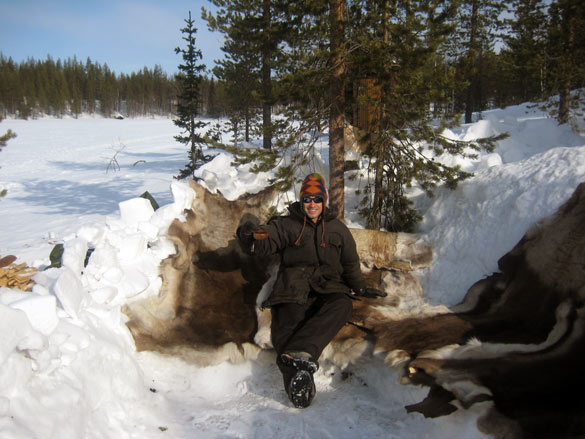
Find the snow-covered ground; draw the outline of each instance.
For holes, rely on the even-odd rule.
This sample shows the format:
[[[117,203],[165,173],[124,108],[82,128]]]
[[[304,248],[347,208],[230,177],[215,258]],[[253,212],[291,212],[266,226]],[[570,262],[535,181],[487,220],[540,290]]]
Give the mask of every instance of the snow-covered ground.
[[[10,128],[18,134],[0,154],[0,188],[9,191],[0,201],[0,256],[14,254],[23,262],[42,268],[49,265],[49,253],[57,242],[65,244],[64,267],[40,272],[33,293],[0,289],[0,435],[1,439],[158,438],[423,438],[485,438],[475,427],[481,404],[442,418],[426,419],[419,414],[407,414],[403,406],[423,400],[428,389],[396,384],[400,371],[386,368],[379,359],[364,360],[345,374],[326,364],[316,375],[318,394],[311,408],[302,411],[290,407],[271,353],[266,351],[258,361],[204,368],[153,353],[136,353],[121,310],[124,303],[158,293],[157,264],[174,250],[164,234],[168,225],[189,203],[193,195],[184,183],[172,179],[187,160],[185,148],[173,140],[178,131],[169,119],[110,120],[95,118],[5,120],[0,125],[0,134]],[[460,301],[470,285],[497,269],[497,259],[509,250],[535,221],[554,212],[585,179],[585,138],[525,105],[483,113],[483,119],[451,133],[460,138],[510,132],[493,153],[481,155],[477,160],[458,160],[465,170],[476,172],[474,178],[462,183],[456,191],[438,190],[435,198],[414,197],[425,219],[418,232],[435,247],[436,258],[432,267],[419,274],[427,302],[452,305]],[[199,172],[208,186],[233,199],[245,192],[256,192],[265,184],[269,175],[251,175],[246,166],[231,168],[229,155],[222,153]],[[347,181],[346,206],[349,226],[361,227],[354,191],[363,181]],[[318,146],[314,163],[321,173],[327,165],[327,144]],[[148,190],[162,207],[155,212],[146,200],[136,197]],[[95,249],[87,267],[81,270],[88,246]]]

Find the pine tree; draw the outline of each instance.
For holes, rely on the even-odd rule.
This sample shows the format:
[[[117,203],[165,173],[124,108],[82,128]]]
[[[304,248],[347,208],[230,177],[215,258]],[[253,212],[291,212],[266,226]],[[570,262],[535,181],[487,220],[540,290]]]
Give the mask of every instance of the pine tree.
[[[350,36],[353,45],[358,46],[347,63],[353,67],[349,74],[355,87],[363,83],[366,91],[358,93],[357,105],[368,110],[366,122],[354,121],[366,131],[361,140],[367,145],[366,154],[370,157],[372,180],[366,185],[361,212],[367,221],[367,227],[375,229],[382,227],[391,231],[412,231],[420,217],[406,196],[406,189],[415,183],[431,197],[435,187],[443,183],[454,189],[458,181],[471,176],[459,168],[442,165],[435,157],[444,153],[469,156],[468,148],[477,150],[483,147],[493,147],[496,138],[467,142],[451,141],[442,134],[444,129],[457,123],[458,119],[446,110],[451,107],[450,94],[446,92],[453,80],[452,72],[439,55],[439,51],[452,34],[451,22],[455,10],[449,1],[430,0],[418,2],[383,2],[367,7],[362,3],[352,9]]]
[[[471,123],[473,112],[484,109],[486,100],[481,81],[484,54],[493,50],[495,42],[503,25],[500,16],[505,7],[505,3],[501,0],[461,0],[456,17],[457,32],[451,35],[448,43],[450,55],[459,59],[459,66],[462,79],[468,84],[465,88],[465,94],[462,98],[464,102],[465,118],[465,123]]]
[[[183,133],[173,138],[189,147],[188,157],[189,161],[184,168],[180,170],[176,178],[181,179],[188,177],[195,178],[195,171],[201,166],[211,160],[211,156],[204,154],[203,147],[206,143],[199,131],[208,124],[196,119],[200,114],[202,102],[200,86],[205,65],[197,64],[201,59],[203,54],[195,47],[195,35],[197,31],[189,11],[188,19],[184,19],[186,26],[181,29],[186,46],[184,49],[177,47],[174,52],[182,55],[183,63],[178,65],[179,73],[175,76],[178,87],[177,118],[172,122],[181,129]]]
[[[246,78],[242,78],[241,83],[250,77],[258,75],[259,81],[251,82],[256,87],[253,91],[255,99],[260,101],[262,108],[262,124],[261,129],[264,149],[270,150],[273,146],[273,138],[278,135],[278,126],[273,122],[272,113],[276,99],[274,91],[274,84],[273,73],[277,72],[282,58],[282,45],[286,38],[286,34],[292,24],[286,19],[288,8],[295,7],[285,0],[210,0],[218,9],[215,15],[204,10],[203,18],[208,22],[210,29],[219,31],[224,34],[225,40],[222,50],[231,58],[228,63],[221,66],[231,72],[238,71],[244,73]]]
[[[8,140],[17,136],[16,135],[15,133],[9,129],[7,132],[2,135],[0,135],[0,153],[2,150],[6,145]],[[6,194],[6,190],[0,190],[0,198],[2,197]],[[1,122],[3,118],[0,114],[0,122]]]
[[[214,17],[205,12],[204,17],[208,22],[210,29],[219,31],[226,35],[222,49],[225,55],[223,59],[216,61],[216,66],[213,70],[215,76],[225,83],[227,91],[227,114],[230,120],[234,133],[234,142],[237,146],[239,140],[251,141],[251,133],[257,120],[258,110],[262,105],[259,97],[260,81],[258,53],[250,47],[247,40],[236,36],[236,31],[228,27],[228,20],[220,16]],[[240,132],[244,132],[243,137]]]
[[[16,135],[13,131],[9,129],[7,132],[0,136],[0,150],[1,152],[2,148],[6,146],[8,141],[9,140],[15,137],[16,137]],[[3,118],[0,114],[0,123],[3,119]]]
[[[95,113],[96,109],[96,92],[97,84],[98,80],[97,69],[94,65],[89,57],[88,57],[86,61],[85,71],[86,73],[86,77],[84,94],[86,98],[87,106],[86,111],[91,114]]]
[[[579,93],[575,93],[573,99],[571,95],[572,90],[585,86],[585,6],[581,0],[557,0],[551,4],[549,9],[550,19],[549,33],[548,37],[551,57],[550,76],[551,82],[550,93],[559,95],[557,118],[560,124],[569,122],[572,107],[578,108],[585,105]]]
[[[547,16],[543,0],[513,0],[512,5],[513,18],[506,21],[509,31],[503,38],[507,48],[501,52],[509,62],[512,76],[508,79],[509,87],[513,88],[513,93],[515,97],[515,103],[545,98],[546,63],[548,58],[546,36],[547,28]]]

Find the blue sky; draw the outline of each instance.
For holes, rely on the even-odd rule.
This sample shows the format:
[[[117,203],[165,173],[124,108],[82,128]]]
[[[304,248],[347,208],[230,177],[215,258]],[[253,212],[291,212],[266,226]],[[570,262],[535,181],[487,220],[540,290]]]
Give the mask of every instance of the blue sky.
[[[32,58],[39,60],[44,59],[49,55],[54,59],[66,59],[75,56],[84,63],[88,56],[95,62],[106,64],[116,73],[130,73],[146,67],[151,68],[158,64],[169,74],[175,73],[181,57],[173,52],[176,46],[185,47],[180,32],[190,9],[197,29],[196,45],[202,52],[203,62],[209,70],[213,67],[213,60],[223,57],[220,49],[222,38],[220,34],[208,32],[206,23],[201,18],[201,6],[213,11],[213,4],[204,0],[53,0],[0,0],[0,51],[6,58],[10,57],[17,62]]]

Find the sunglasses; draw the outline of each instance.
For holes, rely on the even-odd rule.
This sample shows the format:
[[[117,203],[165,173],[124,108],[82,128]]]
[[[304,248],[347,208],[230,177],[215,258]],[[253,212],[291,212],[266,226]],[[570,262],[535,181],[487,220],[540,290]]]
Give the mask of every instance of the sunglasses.
[[[302,202],[307,204],[311,202],[311,201],[317,204],[321,203],[323,202],[323,198],[318,196],[305,196],[303,197],[302,198]]]

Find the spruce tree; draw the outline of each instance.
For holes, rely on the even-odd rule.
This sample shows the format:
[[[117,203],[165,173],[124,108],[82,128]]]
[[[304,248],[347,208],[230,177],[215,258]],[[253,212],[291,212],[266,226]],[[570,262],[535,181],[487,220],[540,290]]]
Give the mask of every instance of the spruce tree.
[[[258,120],[259,109],[262,105],[259,95],[260,84],[259,59],[256,52],[249,45],[247,39],[235,37],[235,30],[230,30],[225,19],[220,16],[215,18],[205,12],[204,17],[208,22],[210,29],[219,31],[226,35],[222,49],[225,55],[223,59],[216,61],[216,66],[213,70],[216,77],[223,81],[226,87],[227,114],[232,125],[235,146],[240,140],[251,141],[251,135]],[[258,131],[262,132],[261,127]]]
[[[507,5],[501,0],[462,0],[457,6],[457,18],[452,22],[456,24],[456,32],[452,34],[446,44],[449,48],[448,53],[459,60],[459,73],[467,85],[464,89],[464,95],[459,98],[463,101],[465,115],[464,123],[471,123],[473,112],[483,109],[486,101],[484,97],[485,93],[481,80],[484,54],[493,51],[496,39],[503,27],[500,16]]]
[[[195,48],[195,35],[197,31],[189,11],[188,18],[184,20],[187,25],[181,29],[182,38],[186,43],[186,48],[176,47],[175,52],[182,55],[183,63],[178,65],[179,72],[175,76],[178,88],[177,103],[177,118],[173,121],[176,126],[181,128],[182,132],[173,138],[189,147],[188,162],[175,178],[182,179],[188,177],[195,178],[195,171],[213,158],[203,153],[203,147],[206,143],[199,131],[207,125],[197,118],[201,113],[202,99],[200,91],[200,86],[202,79],[202,73],[205,69],[204,65],[198,63],[202,57],[201,51]]]
[[[370,157],[371,180],[365,186],[361,212],[366,219],[368,228],[377,229],[381,227],[391,231],[412,231],[420,217],[407,197],[406,189],[416,184],[430,196],[440,183],[454,189],[459,181],[470,176],[458,167],[444,165],[435,158],[444,153],[467,156],[483,147],[491,148],[497,138],[483,139],[473,142],[451,141],[443,135],[444,128],[458,124],[458,119],[449,111],[451,95],[446,92],[453,80],[452,71],[439,55],[442,47],[452,35],[452,21],[456,8],[447,0],[428,0],[419,2],[379,2],[366,7],[363,3],[352,9],[350,36],[352,44],[358,48],[352,52],[348,64],[352,66],[349,75],[355,88],[363,84],[364,92],[358,91],[356,105],[367,112],[365,121],[353,121],[364,130],[361,140],[366,146],[366,155]]]
[[[224,66],[231,71],[249,69],[243,74],[247,77],[241,79],[242,83],[251,76],[257,75],[259,82],[253,82],[255,88],[253,92],[255,99],[260,101],[262,108],[262,122],[261,129],[264,149],[270,150],[273,146],[273,139],[277,134],[278,127],[273,120],[272,113],[276,101],[273,74],[278,72],[283,55],[282,46],[291,24],[287,19],[287,11],[295,5],[286,0],[210,0],[218,9],[215,15],[204,10],[203,17],[208,23],[211,30],[217,30],[224,34],[225,43],[222,49],[230,58],[230,64]]]
[[[9,129],[7,132],[2,135],[0,135],[0,152],[7,144],[8,140],[12,139],[12,138],[16,137],[16,135],[13,131]],[[0,123],[3,119],[3,118],[0,114]]]
[[[579,108],[582,115],[585,100],[579,92],[571,92],[585,85],[585,6],[581,0],[555,0],[549,8],[550,22],[548,35],[549,51],[551,57],[550,72],[550,93],[559,95],[556,116],[560,124],[569,122],[572,110]]]
[[[16,135],[13,131],[9,130],[7,130],[7,132],[2,135],[0,135],[0,153],[2,150],[6,145],[8,140],[12,138],[16,137]],[[6,194],[6,190],[0,190],[0,198],[4,196]],[[0,122],[2,121],[2,117],[0,114]]]
[[[545,98],[546,63],[548,58],[546,37],[547,27],[547,21],[546,6],[543,0],[513,0],[512,5],[513,18],[506,20],[509,30],[503,37],[506,47],[502,52],[505,59],[509,61],[512,75],[507,82],[514,91],[515,103]]]

